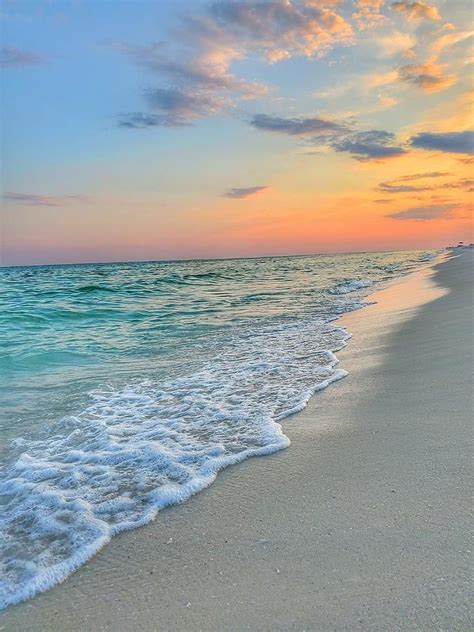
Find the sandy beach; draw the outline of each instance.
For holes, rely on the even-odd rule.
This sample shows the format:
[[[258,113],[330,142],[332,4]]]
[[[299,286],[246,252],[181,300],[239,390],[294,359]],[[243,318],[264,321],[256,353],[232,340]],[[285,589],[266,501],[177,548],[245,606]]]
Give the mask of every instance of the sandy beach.
[[[118,536],[91,561],[57,587],[25,603],[8,608],[0,618],[0,629],[8,631],[202,631],[469,630],[474,626],[470,609],[470,463],[472,427],[472,258],[472,250],[421,270],[372,295],[377,304],[344,316],[340,322],[354,335],[348,346],[336,355],[350,376],[316,395],[304,411],[284,421],[284,428],[293,445],[272,456],[250,460],[223,471],[213,485],[183,505],[164,510],[152,525]]]

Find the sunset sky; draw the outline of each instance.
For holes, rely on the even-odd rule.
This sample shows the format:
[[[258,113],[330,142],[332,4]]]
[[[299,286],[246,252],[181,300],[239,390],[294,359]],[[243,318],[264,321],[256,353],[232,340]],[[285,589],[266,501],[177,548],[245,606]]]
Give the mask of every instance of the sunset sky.
[[[470,0],[423,2],[379,0],[274,0],[270,1],[132,0],[3,0],[0,11],[1,40],[2,204],[1,264],[16,264],[237,256],[442,247],[458,240],[472,241],[473,146],[472,7]]]

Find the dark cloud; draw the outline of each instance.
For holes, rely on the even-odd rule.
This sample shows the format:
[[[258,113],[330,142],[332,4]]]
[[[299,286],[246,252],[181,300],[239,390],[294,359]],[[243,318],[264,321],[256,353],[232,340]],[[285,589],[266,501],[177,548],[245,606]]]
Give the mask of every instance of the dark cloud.
[[[334,134],[348,131],[344,123],[340,123],[329,119],[320,117],[296,118],[289,118],[277,117],[264,114],[256,114],[249,124],[259,129],[267,131],[281,133],[296,136],[310,136],[314,137]]]
[[[410,138],[410,142],[413,147],[428,150],[435,150],[450,153],[474,154],[474,131],[464,131],[462,132],[432,133],[420,133]]]
[[[386,215],[386,217],[399,220],[426,221],[437,219],[449,219],[452,215],[453,211],[456,207],[456,204],[437,204],[428,206],[411,208]]]
[[[3,46],[0,50],[0,68],[18,68],[46,63],[46,58],[43,56],[37,53],[20,49],[10,46]]]
[[[271,116],[264,114],[256,114],[250,122],[252,126],[262,130],[294,136],[303,137],[310,143],[316,145],[327,145],[337,152],[343,152],[351,154],[354,158],[361,161],[376,160],[381,160],[398,156],[407,153],[407,149],[397,144],[395,134],[381,130],[353,131],[347,121],[337,121],[322,117],[303,117],[287,118]]]
[[[268,189],[269,189],[269,185],[257,185],[257,186],[242,188],[232,188],[223,194],[224,196],[229,198],[236,199],[241,199],[249,197]]]
[[[396,139],[393,133],[381,130],[370,130],[368,131],[355,132],[345,137],[339,138],[333,141],[331,145],[335,151],[348,153],[358,160],[362,161],[377,160],[381,160],[396,157],[407,153],[407,150],[396,143]]]
[[[8,202],[11,202],[22,205],[34,206],[57,207],[74,201],[82,203],[88,202],[91,200],[87,196],[81,195],[55,196],[36,194],[11,192],[7,192],[3,195],[3,199]]]
[[[118,125],[120,127],[130,129],[146,129],[154,127],[176,127],[181,126],[184,124],[170,118],[162,115],[144,112],[134,112],[130,113],[124,113],[119,116]]]

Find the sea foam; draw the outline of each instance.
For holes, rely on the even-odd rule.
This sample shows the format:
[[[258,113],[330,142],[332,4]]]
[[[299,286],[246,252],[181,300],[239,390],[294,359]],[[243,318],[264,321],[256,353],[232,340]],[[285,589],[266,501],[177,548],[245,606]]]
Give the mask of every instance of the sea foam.
[[[329,293],[335,295],[347,294],[353,292],[357,290],[369,288],[372,284],[370,280],[366,279],[351,279],[340,282],[336,285],[328,290]]]
[[[58,424],[57,433],[41,441],[16,440],[16,448],[20,453],[0,487],[0,493],[7,498],[7,505],[0,522],[4,536],[0,548],[3,573],[0,581],[1,607],[18,602],[62,580],[99,550],[114,534],[148,523],[163,507],[182,502],[211,483],[220,469],[253,456],[269,454],[287,447],[289,442],[278,421],[304,408],[312,394],[344,376],[346,372],[336,368],[337,360],[333,352],[344,345],[350,335],[342,328],[311,319],[266,327],[227,337],[224,346],[217,349],[214,359],[195,372],[163,383],[148,381],[132,384],[121,390],[97,390],[91,394],[91,403],[83,412]]]

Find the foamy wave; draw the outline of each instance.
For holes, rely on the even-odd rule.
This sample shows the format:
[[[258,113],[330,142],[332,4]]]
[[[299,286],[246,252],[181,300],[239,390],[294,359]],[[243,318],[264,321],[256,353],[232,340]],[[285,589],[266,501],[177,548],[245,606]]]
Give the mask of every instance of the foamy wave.
[[[289,439],[283,434],[279,421],[305,407],[312,394],[344,376],[345,372],[336,368],[337,360],[332,351],[342,348],[349,336],[343,329],[311,319],[305,321],[269,326],[230,336],[215,349],[215,359],[193,373],[167,382],[140,382],[119,390],[94,391],[90,406],[76,416],[61,420],[53,435],[42,441],[16,440],[17,458],[1,484],[0,491],[8,501],[0,521],[3,537],[0,546],[2,577],[0,581],[0,607],[19,602],[63,580],[107,543],[114,534],[150,522],[161,508],[183,501],[212,483],[220,469],[253,456],[271,453],[289,446]]]
[[[368,288],[373,284],[367,279],[353,279],[339,283],[333,287],[328,290],[329,294],[338,295],[347,294],[354,291],[362,289]]]

